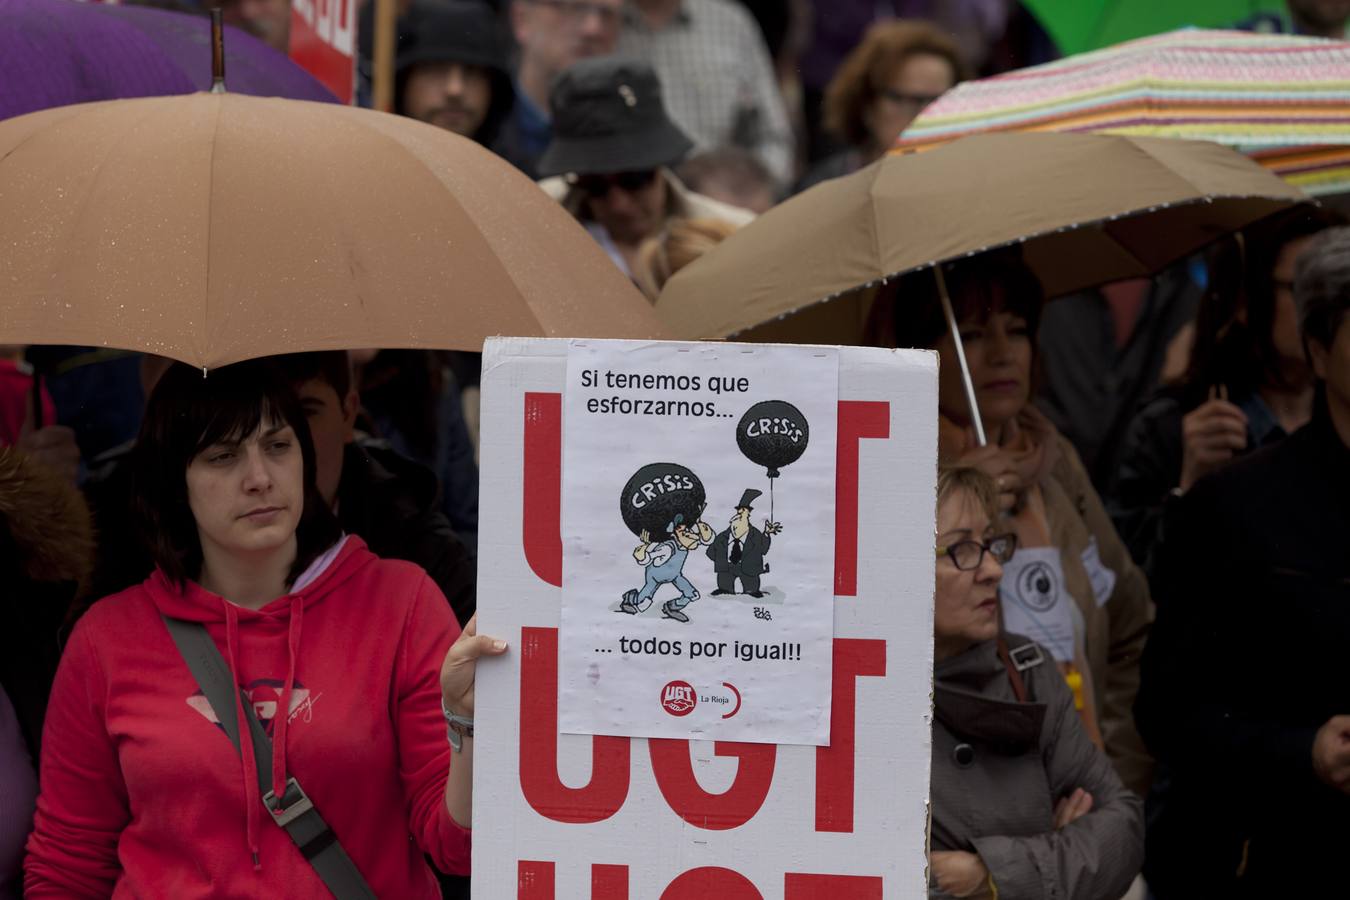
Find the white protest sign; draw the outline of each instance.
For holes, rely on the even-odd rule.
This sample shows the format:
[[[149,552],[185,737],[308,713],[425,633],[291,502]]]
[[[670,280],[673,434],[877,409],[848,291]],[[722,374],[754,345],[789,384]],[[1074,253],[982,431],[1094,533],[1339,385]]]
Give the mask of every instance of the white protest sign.
[[[814,744],[828,744],[833,625],[834,519],[838,352],[834,348],[575,340],[570,345],[563,403],[563,604],[560,633],[560,724],[562,732]]]
[[[934,496],[937,439],[936,358],[931,352],[838,348],[834,500],[820,515],[833,519],[833,637],[829,746],[560,734],[559,657],[564,575],[563,498],[574,464],[563,459],[563,393],[567,386],[568,343],[560,340],[500,339],[486,343],[483,367],[478,630],[510,642],[506,656],[481,662],[477,679],[474,791],[473,891],[476,898],[535,900],[878,900],[926,896],[925,845],[931,735]],[[788,465],[775,486],[775,516],[788,517]],[[720,600],[705,591],[690,617]],[[617,496],[610,496],[611,519],[620,519]],[[724,499],[719,532],[731,516]],[[641,619],[605,609],[618,621]],[[780,566],[770,547],[771,576]]]

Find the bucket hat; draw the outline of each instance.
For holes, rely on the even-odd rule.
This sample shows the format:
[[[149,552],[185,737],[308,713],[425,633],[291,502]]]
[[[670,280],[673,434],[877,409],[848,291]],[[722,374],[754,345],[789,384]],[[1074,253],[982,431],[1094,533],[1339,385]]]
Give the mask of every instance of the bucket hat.
[[[597,58],[580,61],[558,76],[549,95],[553,129],[552,140],[537,166],[540,177],[568,174],[585,175],[647,170],[677,164],[694,147],[692,140],[669,117],[662,103],[660,81],[650,65],[637,59]]]

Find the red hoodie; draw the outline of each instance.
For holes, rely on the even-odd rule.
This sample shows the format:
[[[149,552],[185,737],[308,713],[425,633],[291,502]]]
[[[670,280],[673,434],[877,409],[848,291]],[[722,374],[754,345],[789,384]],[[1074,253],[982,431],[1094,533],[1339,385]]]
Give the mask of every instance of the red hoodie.
[[[250,750],[243,759],[218,724],[159,615],[203,622],[266,726],[274,745],[277,765],[296,777],[377,895],[393,899],[441,896],[422,852],[447,872],[468,873],[471,835],[453,822],[443,801],[450,756],[440,704],[439,668],[459,629],[436,585],[414,564],[377,559],[357,537],[350,537],[308,585],[255,611],[234,606],[191,582],[180,592],[158,572],[143,584],[94,604],[70,638],[55,681],[44,731],[38,810],[25,864],[27,897],[251,897],[326,898],[332,896],[285,831],[264,815]]]

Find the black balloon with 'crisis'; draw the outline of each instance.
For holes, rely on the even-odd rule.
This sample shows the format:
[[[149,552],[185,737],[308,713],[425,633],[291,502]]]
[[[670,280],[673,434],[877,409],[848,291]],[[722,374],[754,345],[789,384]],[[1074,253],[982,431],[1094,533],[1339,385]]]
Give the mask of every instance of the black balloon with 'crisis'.
[[[624,523],[634,535],[640,537],[646,532],[649,540],[660,540],[668,536],[676,524],[692,525],[698,521],[706,505],[706,495],[703,483],[689,468],[675,463],[660,462],[643,466],[625,484],[620,500],[620,508]]]
[[[737,443],[743,455],[753,462],[766,467],[768,478],[779,478],[781,468],[798,460],[806,450],[809,437],[809,426],[801,411],[786,401],[773,400],[756,403],[742,416],[736,431]]]

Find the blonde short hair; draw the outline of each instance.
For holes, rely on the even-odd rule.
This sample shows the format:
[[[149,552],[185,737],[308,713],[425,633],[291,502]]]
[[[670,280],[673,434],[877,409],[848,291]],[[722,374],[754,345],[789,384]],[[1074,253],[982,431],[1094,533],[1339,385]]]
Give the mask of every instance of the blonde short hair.
[[[668,280],[678,271],[714,247],[737,230],[737,226],[716,218],[689,219],[677,218],[671,220],[667,228],[660,234],[645,241],[639,249],[637,265],[633,273],[634,281],[653,304]]]
[[[999,514],[998,491],[994,480],[983,471],[969,466],[945,465],[939,467],[937,483],[937,503],[939,507],[947,500],[963,490],[974,498],[987,515],[992,523]]]

